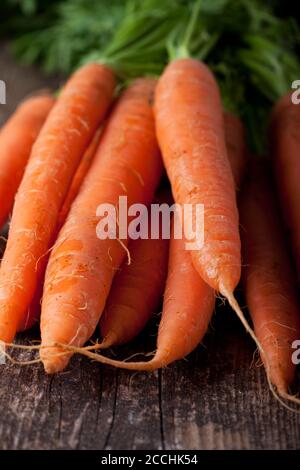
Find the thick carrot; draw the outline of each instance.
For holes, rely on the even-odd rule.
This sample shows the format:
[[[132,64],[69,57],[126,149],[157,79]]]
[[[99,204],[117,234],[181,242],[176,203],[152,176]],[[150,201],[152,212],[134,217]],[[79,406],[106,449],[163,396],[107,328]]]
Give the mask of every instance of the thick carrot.
[[[278,102],[274,108],[272,114],[270,138],[272,147],[271,152],[273,162],[283,215],[288,229],[295,258],[298,274],[298,279],[300,282],[300,217],[299,213],[300,195],[299,175],[300,173],[300,161],[299,157],[300,151],[300,106],[292,103],[290,94],[286,94]]]
[[[163,365],[189,354],[202,339],[206,331],[214,309],[214,291],[201,278],[192,264],[190,254],[185,249],[185,243],[181,240],[171,239],[169,274],[166,288],[164,305],[158,338],[158,347],[159,355],[152,364],[154,368],[159,364]],[[99,347],[103,348],[127,342],[138,334],[149,318],[153,309],[153,305],[157,304],[161,290],[165,280],[161,267],[164,260],[159,245],[163,248],[163,240],[140,240],[131,244],[131,252],[133,260],[130,266],[125,266],[115,279],[110,293],[105,311],[100,324],[103,341]],[[225,134],[228,156],[236,185],[240,187],[246,164],[246,150],[244,126],[238,117],[226,111],[224,117]],[[176,344],[177,348],[169,347]],[[177,287],[182,284],[182,288]]]
[[[7,245],[0,269],[0,339],[4,342],[12,342],[19,323],[25,315],[36,290],[39,273],[39,261],[46,254],[56,226],[59,212],[79,162],[94,133],[104,116],[111,102],[115,85],[113,74],[108,68],[95,64],[89,64],[76,72],[68,82],[52,110],[34,146],[22,181],[15,202]]]
[[[226,297],[231,297],[234,289],[239,281],[241,268],[239,231],[238,226],[238,214],[233,179],[226,150],[221,102],[217,85],[212,74],[204,64],[192,59],[181,59],[173,62],[167,67],[159,81],[155,98],[155,110],[157,134],[167,172],[169,177],[175,202],[182,204],[203,204],[205,213],[204,218],[204,244],[202,248],[190,252],[197,271],[208,284]]]
[[[292,362],[292,350],[291,345],[293,341],[300,338],[300,311],[295,276],[287,250],[285,237],[272,186],[266,171],[257,166],[250,172],[250,178],[244,186],[240,203],[241,225],[241,231],[244,267],[243,272],[243,282],[247,303],[253,322],[256,335],[267,355],[268,360],[266,363],[266,356],[261,354],[271,381],[277,388],[279,394],[286,398],[288,386],[294,378],[295,366]]]
[[[95,134],[92,141],[86,151],[78,167],[67,195],[62,208],[60,211],[57,224],[53,238],[55,240],[68,215],[70,208],[78,193],[93,160],[99,142],[102,129],[100,128]],[[18,332],[24,331],[29,329],[40,319],[41,303],[45,272],[49,257],[46,255],[40,260],[39,267],[39,277],[35,294],[25,316],[21,320],[17,329]]]
[[[123,362],[109,359],[93,352],[93,349],[102,348],[101,344],[77,351],[95,360],[122,368],[138,370],[153,370],[164,366],[189,354],[202,340],[207,330],[213,314],[215,302],[215,291],[201,278],[193,265],[190,252],[186,250],[185,241],[181,239],[177,239],[173,236],[170,241],[169,263],[161,322],[159,328],[157,342],[157,350],[154,357],[149,362]],[[235,183],[238,188],[243,178],[246,161],[246,156],[243,125],[238,118],[230,118],[230,133],[226,137],[226,142],[231,144],[228,147],[228,155],[232,171],[235,176]],[[126,324],[119,318],[118,329],[126,330]],[[236,122],[235,133],[233,126]],[[237,142],[233,141],[235,135]],[[225,126],[227,131],[229,126]],[[112,330],[114,325],[110,325]]]
[[[13,206],[15,196],[22,178],[33,145],[55,101],[50,95],[45,95],[41,96],[37,96],[26,99],[17,109],[0,131],[0,229],[6,220]]]
[[[82,346],[91,336],[97,325],[105,304],[115,272],[121,264],[126,254],[128,239],[121,240],[108,238],[99,240],[95,232],[99,221],[96,215],[97,207],[102,203],[118,206],[120,196],[127,196],[128,207],[137,202],[145,204],[150,203],[162,173],[162,163],[155,135],[154,118],[151,103],[156,81],[148,79],[142,79],[136,81],[120,98],[103,134],[95,159],[78,196],[72,207],[66,222],[59,235],[56,245],[51,254],[47,269],[42,305],[41,324],[42,345],[41,356],[46,372],[52,373],[63,369],[69,361],[69,355],[57,355],[62,349],[47,346],[57,342],[69,345]]]

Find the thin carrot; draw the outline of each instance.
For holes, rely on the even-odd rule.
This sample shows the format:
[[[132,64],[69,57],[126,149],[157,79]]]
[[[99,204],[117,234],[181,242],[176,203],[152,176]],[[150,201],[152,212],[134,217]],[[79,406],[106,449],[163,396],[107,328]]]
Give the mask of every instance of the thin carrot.
[[[0,131],[0,229],[6,220],[13,206],[15,196],[22,178],[33,145],[51,109],[55,102],[54,98],[49,95],[42,95],[29,98],[24,101],[16,110]]]
[[[184,240],[172,237],[170,243],[168,274],[164,296],[163,310],[157,340],[157,350],[152,360],[143,364],[141,363],[136,363],[136,369],[145,369],[150,370],[162,367],[176,360],[181,359],[195,349],[201,341],[207,330],[214,310],[215,300],[215,293],[213,289],[205,283],[194,268],[190,254],[186,249]]]
[[[156,352],[152,360],[145,362],[122,362],[107,358],[93,352],[93,350],[103,348],[101,344],[85,348],[77,351],[95,360],[121,368],[137,370],[153,370],[164,366],[189,354],[201,341],[206,333],[213,314],[215,302],[215,291],[201,278],[193,265],[190,252],[186,250],[184,239],[176,239],[172,236],[170,242],[169,263],[161,322],[159,327]],[[243,126],[238,118],[230,119],[230,133],[225,139],[232,144],[228,148],[228,156],[235,179],[236,187],[240,186],[244,172],[246,157]],[[119,319],[118,328],[126,331],[127,324]],[[232,126],[236,123],[235,133]],[[236,143],[232,140],[236,135]],[[110,325],[112,330],[115,325]]]
[[[39,262],[46,254],[56,226],[59,212],[79,162],[94,133],[104,116],[111,102],[115,85],[114,77],[110,69],[96,64],[89,64],[76,72],[68,82],[52,110],[34,146],[19,189],[14,207],[8,240],[0,270],[0,339],[4,342],[12,342],[19,324],[34,296],[39,275]]]
[[[264,354],[260,354],[266,366],[268,376],[283,398],[288,398],[288,387],[294,378],[295,366],[292,362],[292,350],[291,345],[293,341],[300,338],[300,309],[294,273],[289,256],[287,251],[285,237],[272,186],[267,172],[258,166],[252,168],[249,179],[243,189],[240,205],[242,242],[244,267],[243,272],[243,282],[247,303],[254,326],[255,333],[268,357],[268,364]]]
[[[239,190],[243,179],[246,167],[247,150],[246,145],[246,140],[245,129],[241,120],[234,114],[230,112],[224,112],[223,114],[224,122],[225,138],[227,153],[235,184],[237,190]]]
[[[106,348],[114,345],[127,343],[137,335],[144,327],[155,310],[160,304],[165,285],[167,273],[169,246],[169,240],[162,238],[161,233],[159,238],[152,238],[133,240],[129,246],[131,257],[131,264],[124,263],[119,273],[115,277],[109,295],[104,312],[101,318],[100,325],[101,333],[103,340],[101,344],[101,348]],[[155,202],[158,204],[164,202],[165,196],[160,196]],[[150,231],[151,221],[149,216],[148,226]]]
[[[200,343],[206,331],[214,309],[214,291],[201,278],[193,266],[190,255],[185,249],[185,243],[181,240],[175,240],[171,238],[169,272],[162,316],[158,337],[158,345],[159,357],[155,356],[155,361],[150,361],[153,368],[164,365],[188,354]],[[133,260],[130,266],[125,266],[120,274],[116,276],[110,293],[105,311],[100,323],[103,340],[99,347],[103,348],[127,342],[138,334],[149,318],[152,310],[152,305],[157,303],[157,299],[165,280],[161,269],[163,258],[161,251],[154,246],[160,242],[156,240],[140,240],[131,244],[131,252]],[[226,144],[231,167],[237,187],[240,185],[244,172],[246,160],[246,151],[244,126],[238,117],[226,111],[224,119]],[[144,261],[143,266],[140,270],[136,265],[149,256],[148,263]],[[137,253],[134,259],[135,247],[137,247]]]
[[[57,226],[57,231],[59,231],[65,222],[69,212],[72,204],[78,194],[85,177],[86,176],[91,165],[97,149],[102,131],[102,128],[99,128],[96,132],[80,163],[78,167],[67,195],[59,214]]]
[[[274,108],[272,114],[270,134],[271,145],[272,147],[271,153],[273,162],[283,215],[288,229],[295,258],[295,262],[297,267],[298,279],[300,282],[300,218],[299,214],[300,194],[299,176],[300,172],[300,161],[299,157],[300,151],[300,106],[292,103],[291,94],[289,93],[280,99]]]
[[[94,332],[104,308],[114,275],[126,255],[128,239],[121,240],[108,238],[99,240],[96,235],[96,229],[99,221],[96,215],[97,207],[103,203],[118,206],[120,196],[127,196],[128,207],[137,202],[145,204],[150,203],[162,173],[162,163],[155,135],[154,120],[151,102],[156,82],[149,79],[142,79],[136,81],[121,97],[106,126],[95,159],[78,196],[61,231],[48,263],[42,304],[41,325],[42,344],[41,358],[48,373],[53,373],[63,369],[68,364],[69,354],[57,356],[61,349],[46,347],[56,342],[78,346],[82,346]]]

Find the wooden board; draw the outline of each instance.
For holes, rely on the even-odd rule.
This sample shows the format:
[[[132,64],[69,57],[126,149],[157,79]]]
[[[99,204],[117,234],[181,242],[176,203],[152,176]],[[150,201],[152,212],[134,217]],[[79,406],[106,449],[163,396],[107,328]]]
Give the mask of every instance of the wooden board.
[[[219,307],[203,345],[186,359],[161,371],[149,374],[120,371],[91,362],[81,357],[74,358],[66,372],[50,377],[45,375],[40,365],[22,366],[9,363],[0,366],[0,449],[236,449],[300,449],[300,416],[288,411],[278,404],[268,390],[263,368],[252,364],[254,346],[231,311]],[[28,93],[38,88],[57,85],[58,79],[46,79],[37,69],[16,67],[7,46],[0,46],[0,78],[6,80],[8,85],[8,105],[0,107],[0,121],[4,122],[19,100]],[[134,343],[130,348],[120,348],[119,352],[126,358],[133,352],[153,349],[156,318],[148,328]],[[37,339],[40,334],[36,331],[19,336],[18,341],[24,343]],[[15,355],[20,359],[34,358],[34,353],[26,351]]]

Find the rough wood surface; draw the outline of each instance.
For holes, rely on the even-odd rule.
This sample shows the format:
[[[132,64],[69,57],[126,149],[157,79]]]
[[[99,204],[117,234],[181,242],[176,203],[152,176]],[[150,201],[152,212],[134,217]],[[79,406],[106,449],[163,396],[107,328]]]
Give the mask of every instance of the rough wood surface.
[[[20,366],[8,363],[0,366],[0,449],[266,449],[300,449],[300,416],[289,412],[278,404],[268,390],[264,372],[261,367],[251,366],[254,350],[253,345],[231,312],[220,307],[214,318],[212,327],[204,342],[189,358],[158,372],[149,374],[119,371],[93,363],[81,357],[74,358],[68,370],[54,377],[45,376],[40,365]],[[8,85],[8,105],[0,107],[0,120],[4,121],[22,97],[35,89],[56,84],[58,80],[46,79],[35,69],[17,67],[12,60],[8,48],[0,45],[0,79],[6,80]],[[126,357],[134,351],[152,350],[155,319],[152,326],[136,340],[131,349],[123,348],[119,350]],[[23,343],[39,337],[37,332],[19,336],[19,341]],[[34,357],[32,352],[15,353],[20,358]]]

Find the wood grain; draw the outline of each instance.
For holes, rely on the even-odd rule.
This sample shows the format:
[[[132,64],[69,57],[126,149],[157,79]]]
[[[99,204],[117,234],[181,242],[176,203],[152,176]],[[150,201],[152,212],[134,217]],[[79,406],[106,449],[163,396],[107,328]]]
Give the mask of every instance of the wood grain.
[[[0,449],[236,449],[300,449],[300,416],[289,412],[278,404],[268,390],[263,367],[251,366],[254,347],[232,312],[219,307],[210,331],[202,345],[186,359],[161,371],[149,374],[120,371],[91,362],[81,357],[75,357],[66,372],[50,377],[45,375],[40,364],[28,366],[14,365],[10,363],[0,366]],[[35,69],[16,66],[10,55],[8,46],[0,47],[0,77],[8,82],[8,105],[0,107],[0,119],[5,120],[21,98],[36,88],[52,86],[59,82],[56,78],[48,80]],[[126,357],[134,351],[153,350],[156,318],[130,349],[125,347],[115,351]],[[40,338],[38,330],[27,334],[19,335],[18,342],[25,343]],[[15,356],[22,360],[34,357],[35,353],[15,351]]]

